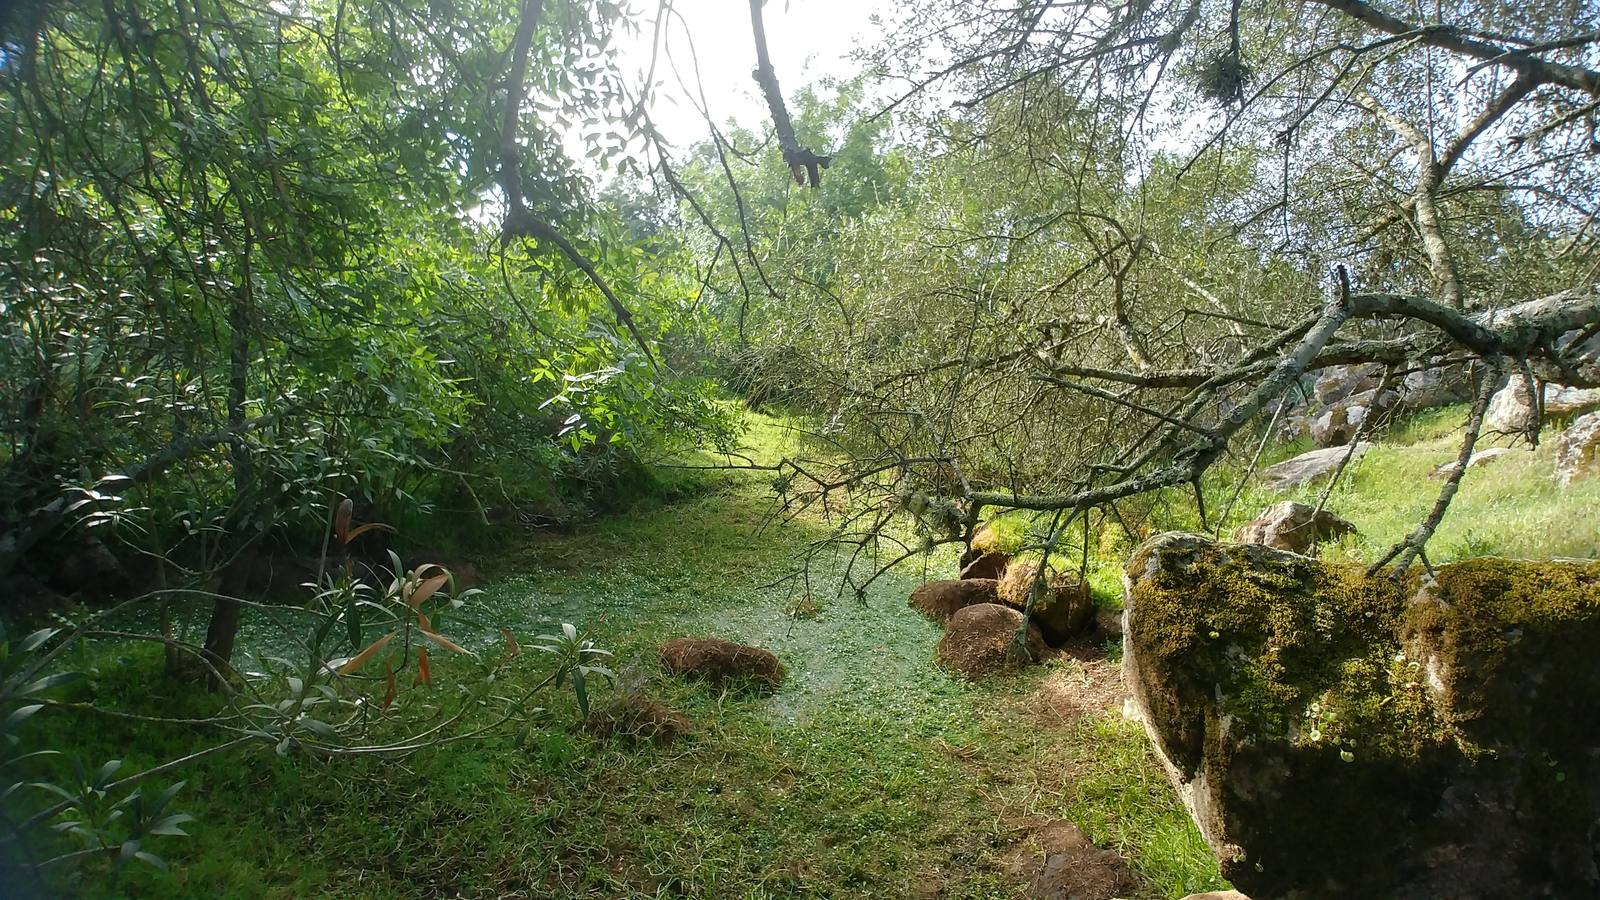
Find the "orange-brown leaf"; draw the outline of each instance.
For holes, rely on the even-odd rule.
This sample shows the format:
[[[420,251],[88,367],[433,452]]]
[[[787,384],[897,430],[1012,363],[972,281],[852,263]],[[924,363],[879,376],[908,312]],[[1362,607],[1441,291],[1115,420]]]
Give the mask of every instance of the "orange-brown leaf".
[[[367,523],[356,528],[350,531],[345,538],[346,543],[354,541],[357,537],[374,530],[381,530],[393,533],[396,531],[393,527],[380,523]]]
[[[466,654],[468,651],[449,639],[441,635],[425,628],[422,632],[424,636],[441,646],[454,652],[462,654]]]
[[[393,639],[398,632],[392,632],[378,639],[342,665],[338,670],[339,675],[348,675],[357,671],[367,663]]]
[[[429,663],[429,657],[426,648],[418,646],[418,674],[413,683],[414,685],[419,682],[425,685],[431,685],[431,673]]]
[[[345,498],[337,505],[334,516],[334,532],[341,545],[348,543],[349,526],[353,515],[353,501],[349,498]]]
[[[420,583],[413,591],[408,601],[413,610],[417,608],[448,582],[450,576],[446,573],[428,578]]]
[[[391,661],[386,667],[385,679],[386,681],[386,691],[383,699],[383,703],[382,707],[385,712],[389,710],[396,696],[397,691],[396,678]]]

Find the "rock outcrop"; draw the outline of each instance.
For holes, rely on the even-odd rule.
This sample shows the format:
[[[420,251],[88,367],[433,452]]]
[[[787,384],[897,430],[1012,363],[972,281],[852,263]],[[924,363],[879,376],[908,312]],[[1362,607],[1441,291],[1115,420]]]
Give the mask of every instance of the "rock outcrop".
[[[959,610],[973,605],[999,602],[997,591],[997,580],[989,578],[929,581],[914,590],[909,599],[909,605],[937,623],[945,623]]]
[[[958,577],[962,579],[998,579],[1003,575],[1010,560],[1009,554],[998,551],[991,551],[980,555],[963,564]]]
[[[1313,412],[1309,427],[1313,438],[1319,447],[1331,447],[1348,444],[1369,416],[1393,408],[1400,399],[1400,393],[1391,387],[1380,392],[1383,366],[1374,364],[1331,367],[1322,371],[1314,384],[1313,397],[1318,408]]]
[[[1525,430],[1533,413],[1533,399],[1523,378],[1512,378],[1492,397],[1484,419],[1483,432],[1491,434],[1519,433]],[[1564,419],[1600,409],[1600,389],[1573,388],[1556,384],[1543,384],[1542,388],[1544,417],[1549,418]]]
[[[1052,644],[1059,645],[1084,629],[1094,617],[1095,607],[1088,584],[1076,575],[1069,573],[1051,573],[1045,580],[1042,594],[1035,602],[1031,612],[1032,620]],[[1038,578],[1038,562],[1024,561],[1010,566],[997,584],[998,601],[1018,611],[1025,610],[1029,596]]]
[[[132,580],[120,560],[98,538],[88,537],[77,542],[62,559],[52,580],[52,585],[66,594],[79,594],[94,599],[103,599],[128,596],[132,591]]]
[[[1600,411],[1579,417],[1560,436],[1556,445],[1556,480],[1561,487],[1568,487],[1577,478],[1600,471]]]
[[[1306,403],[1295,402],[1294,397],[1280,416],[1276,435],[1279,440],[1293,440],[1310,433],[1320,447],[1347,443],[1374,413],[1383,413],[1395,408],[1419,410],[1470,399],[1473,393],[1467,366],[1420,359],[1408,365],[1410,372],[1382,392],[1377,391],[1382,382],[1383,368],[1382,364],[1356,364],[1331,366],[1318,371],[1311,381]]]
[[[1260,516],[1237,529],[1233,538],[1236,542],[1257,544],[1302,554],[1317,544],[1357,532],[1355,526],[1346,520],[1326,510],[1319,510],[1310,505],[1293,501],[1282,501],[1267,508]]]
[[[1600,672],[1592,649],[1600,643],[1600,564],[1473,559],[1407,575],[1403,584],[1257,545],[1219,544],[1203,536],[1171,533],[1155,537],[1134,551],[1126,573],[1124,674],[1134,710],[1229,881],[1255,898],[1383,897],[1387,898],[1600,897]]]
[[[1311,451],[1261,470],[1260,477],[1266,487],[1277,490],[1284,490],[1313,482],[1330,474],[1339,468],[1348,452],[1352,463],[1360,459],[1373,445],[1364,441],[1356,444],[1352,454],[1348,446],[1330,447]]]
[[[936,646],[935,659],[937,664],[958,674],[973,677],[1019,668],[1042,658],[1045,652],[1043,639],[1037,627],[1029,623],[1025,643],[1019,654],[1015,639],[1023,621],[1023,614],[1007,606],[996,604],[980,604],[959,610],[950,620],[945,633]]]

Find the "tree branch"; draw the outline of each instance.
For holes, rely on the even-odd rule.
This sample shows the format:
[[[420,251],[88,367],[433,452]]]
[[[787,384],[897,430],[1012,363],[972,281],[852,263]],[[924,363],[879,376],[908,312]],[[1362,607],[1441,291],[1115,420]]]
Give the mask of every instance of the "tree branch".
[[[1464,56],[1507,67],[1534,85],[1551,84],[1565,87],[1595,96],[1600,96],[1600,72],[1592,69],[1547,61],[1533,55],[1532,49],[1518,49],[1500,45],[1470,36],[1459,28],[1443,24],[1425,25],[1414,24],[1380,10],[1361,0],[1311,0],[1321,5],[1340,12],[1378,31],[1392,35],[1412,37],[1424,44],[1440,48]]]
[[[776,75],[771,63],[767,45],[762,12],[763,0],[748,0],[757,59],[757,67],[752,74],[762,90],[771,114],[780,149],[797,185],[806,185],[816,189],[820,184],[820,170],[831,166],[832,156],[818,156],[811,149],[800,146],[782,96]]]
[[[502,226],[502,246],[519,237],[531,237],[554,245],[605,297],[619,322],[625,326],[652,366],[657,367],[655,358],[629,310],[589,260],[548,222],[533,213],[527,206],[517,135],[519,118],[525,91],[532,44],[542,18],[543,0],[524,0],[513,40],[500,133],[501,183],[506,195],[508,211]]]

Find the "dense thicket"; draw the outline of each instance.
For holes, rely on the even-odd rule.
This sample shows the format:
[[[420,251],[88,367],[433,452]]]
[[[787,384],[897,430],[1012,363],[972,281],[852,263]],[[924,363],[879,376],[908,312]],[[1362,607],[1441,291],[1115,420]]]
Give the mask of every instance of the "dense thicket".
[[[521,160],[523,197],[621,292],[665,366],[654,368],[631,336],[618,337],[595,285],[547,241],[501,240],[502,132],[507,55],[521,6],[510,1],[244,4],[224,0],[36,2],[9,8],[0,63],[0,214],[8,234],[0,248],[0,392],[6,441],[0,448],[0,575],[19,565],[44,578],[88,525],[120,555],[166,558],[170,583],[196,583],[254,542],[295,553],[317,549],[333,499],[356,497],[359,514],[421,537],[488,520],[549,522],[573,519],[641,487],[638,460],[724,431],[703,383],[672,374],[676,347],[697,347],[708,318],[695,308],[683,247],[604,203],[564,149],[584,146],[596,162],[615,163],[631,111],[611,59],[610,34],[625,24],[617,4],[553,3],[543,9],[510,152]]]

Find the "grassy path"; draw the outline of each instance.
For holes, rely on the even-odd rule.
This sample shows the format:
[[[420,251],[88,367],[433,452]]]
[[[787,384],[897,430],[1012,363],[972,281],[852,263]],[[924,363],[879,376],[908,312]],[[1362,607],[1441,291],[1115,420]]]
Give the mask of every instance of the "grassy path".
[[[691,734],[664,747],[595,739],[579,729],[569,698],[554,696],[525,747],[507,735],[396,760],[325,763],[265,756],[216,761],[191,770],[184,808],[198,816],[193,837],[165,843],[171,873],[131,868],[117,890],[139,896],[796,897],[1019,897],[1018,860],[1027,860],[1032,830],[1063,817],[1128,858],[1145,882],[1137,897],[1172,897],[1217,886],[1214,864],[1149,756],[1141,731],[1120,719],[1113,661],[1064,658],[1021,676],[973,685],[947,677],[929,662],[939,631],[904,604],[918,573],[909,571],[881,580],[864,602],[835,599],[807,618],[792,618],[793,598],[782,588],[766,589],[814,532],[803,523],[761,532],[766,505],[756,481],[721,475],[677,503],[594,524],[573,535],[541,536],[493,564],[484,608],[523,635],[575,621],[617,654],[619,665],[694,722]],[[703,633],[761,644],[779,653],[791,675],[770,698],[728,694],[662,677],[654,658],[661,640]],[[86,736],[90,753],[125,753],[136,761],[181,748],[194,737],[134,729]]]

